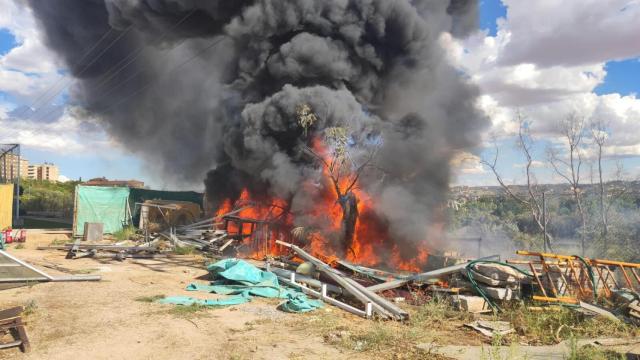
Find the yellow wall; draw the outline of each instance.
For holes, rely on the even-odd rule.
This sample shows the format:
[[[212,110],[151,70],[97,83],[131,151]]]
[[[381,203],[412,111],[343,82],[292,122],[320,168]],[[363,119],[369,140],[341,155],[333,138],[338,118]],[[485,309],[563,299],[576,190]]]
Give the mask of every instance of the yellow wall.
[[[0,184],[0,230],[1,230],[12,225],[13,200],[14,184]]]

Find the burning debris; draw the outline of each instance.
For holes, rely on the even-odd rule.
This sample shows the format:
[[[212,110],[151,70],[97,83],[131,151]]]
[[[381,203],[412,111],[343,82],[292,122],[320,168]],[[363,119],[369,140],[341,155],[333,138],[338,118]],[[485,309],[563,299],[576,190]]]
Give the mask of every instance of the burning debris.
[[[174,182],[192,184],[204,175],[210,210],[219,211],[243,198],[267,206],[278,203],[290,227],[303,227],[315,255],[338,256],[362,264],[418,271],[424,266],[429,251],[441,247],[443,212],[450,175],[449,162],[456,152],[474,148],[487,121],[474,107],[478,92],[447,61],[439,40],[448,34],[463,36],[476,26],[477,2],[461,0],[441,1],[334,0],[305,2],[284,0],[202,1],[93,0],[74,3],[55,0],[28,2],[47,33],[49,46],[60,54],[77,80],[71,94],[72,101],[93,117],[126,146],[162,167],[164,174],[175,174]],[[102,53],[92,62],[84,53],[98,43]]]

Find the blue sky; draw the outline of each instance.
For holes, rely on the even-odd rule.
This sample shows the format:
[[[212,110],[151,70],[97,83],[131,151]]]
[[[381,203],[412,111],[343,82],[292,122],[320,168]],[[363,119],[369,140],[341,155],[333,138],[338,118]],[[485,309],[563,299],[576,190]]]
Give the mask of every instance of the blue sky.
[[[500,0],[481,0],[480,5],[480,28],[488,30],[490,36],[495,36],[497,32],[497,24],[496,20],[499,18],[504,18],[506,15],[506,8]]]
[[[606,167],[613,168],[616,151],[629,152],[620,157],[629,173],[640,169],[640,149],[640,137],[629,139],[640,123],[635,117],[640,101],[635,95],[640,93],[640,51],[637,38],[639,20],[618,28],[606,28],[621,23],[616,17],[625,15],[614,8],[625,0],[588,0],[593,3],[588,7],[580,0],[567,0],[567,5],[561,9],[550,9],[539,3],[508,1],[508,8],[499,0],[481,0],[479,24],[484,33],[460,42],[465,51],[458,65],[479,79],[478,84],[488,105],[493,127],[488,131],[502,133],[499,141],[501,156],[499,168],[505,179],[522,182],[522,159],[515,147],[513,135],[507,135],[508,120],[516,109],[523,109],[544,131],[533,135],[540,141],[535,157],[542,162],[545,158],[544,149],[552,144],[547,131],[555,120],[550,114],[558,114],[571,108],[596,110],[603,109],[619,117],[615,119],[617,132],[610,142],[616,146]],[[107,134],[92,134],[90,138],[80,131],[63,142],[78,151],[64,151],[64,147],[46,146],[46,137],[23,146],[23,153],[32,163],[53,162],[59,166],[62,174],[71,179],[105,176],[110,178],[139,179],[155,187],[163,187],[145,169],[140,159],[119,146],[110,146]],[[16,8],[7,10],[9,22],[0,13],[0,127],[13,124],[2,120],[2,115],[19,106],[28,105],[42,90],[26,95],[20,95],[11,81],[3,83],[1,78],[20,73],[34,80],[42,78],[46,89],[53,81],[45,82],[46,70],[39,74],[32,63],[20,70],[21,62],[7,59],[13,49],[26,48],[29,40],[32,52],[21,55],[24,63],[42,58],[44,64],[53,57],[44,46],[29,38],[34,33],[35,21],[13,21],[25,15]],[[495,183],[492,175],[476,164],[457,178],[456,184],[476,184]],[[549,40],[536,40],[536,34],[552,32],[559,44],[548,44],[554,48],[553,59],[536,57],[548,54],[547,44]],[[542,96],[545,102],[532,105],[529,98],[518,98],[518,90],[526,94],[545,95],[545,88],[561,95]],[[522,63],[508,66],[495,62],[497,58],[523,54],[535,54],[518,60]],[[590,38],[595,42],[584,45],[594,53],[578,54],[580,49],[572,49],[571,44]],[[51,117],[51,125],[62,124],[61,134],[75,126]],[[552,178],[550,169],[538,168],[537,173],[545,182]],[[492,149],[480,149],[474,154],[487,158],[491,156]],[[584,74],[603,74],[607,75],[593,83]],[[55,66],[48,74],[58,76],[66,70]],[[586,8],[599,17],[576,15]],[[623,12],[628,15],[640,7],[629,2],[629,8]],[[499,18],[503,19],[502,32],[498,35],[497,22]],[[27,130],[46,133],[51,127]],[[601,25],[591,23],[599,18],[603,19]],[[533,71],[523,65],[534,65]],[[545,31],[531,32],[538,27]],[[607,31],[590,32],[601,28]],[[103,144],[96,150],[95,143]],[[524,85],[517,83],[525,78]],[[56,100],[65,99],[64,94]],[[602,46],[603,42],[612,46]]]
[[[595,89],[595,92],[600,95],[611,93],[619,93],[623,95],[628,95],[632,93],[640,94],[640,58],[634,58],[621,61],[611,61],[606,64],[607,75],[604,83],[599,86]]]
[[[109,178],[128,179],[141,179],[153,185],[153,180],[142,169],[142,163],[138,158],[119,149],[106,155],[87,152],[69,152],[61,153],[31,146],[22,145],[22,155],[32,163],[50,162],[59,166],[61,174],[71,179],[86,179],[104,176]],[[20,44],[11,32],[6,29],[0,29],[0,56],[6,54]],[[5,104],[9,110],[22,106],[32,105],[29,101],[20,102],[14,97],[0,89],[0,104]],[[56,120],[49,115],[50,110],[38,110],[33,119],[41,121],[49,121]],[[52,105],[59,105],[66,100],[66,91],[52,100]],[[23,113],[19,109],[18,113]]]
[[[602,62],[606,75],[601,83],[590,91],[585,91],[583,97],[589,97],[591,92],[603,98],[615,94],[631,98],[636,94],[640,94],[640,57],[636,56],[630,58],[607,61]],[[515,138],[512,136],[508,138],[500,138],[498,145],[500,152],[498,170],[507,181],[521,183],[524,179],[524,170],[522,166],[525,161],[520,152],[516,147]],[[497,21],[501,18],[504,22],[512,19],[507,7],[499,0],[480,0],[480,28],[486,32],[487,39],[504,40],[497,37],[498,33]],[[555,106],[564,110],[568,108],[580,110],[587,105],[583,102],[577,101],[568,106],[562,106],[554,104],[564,101],[561,97],[546,104],[542,104],[538,107],[534,106],[529,106],[527,101],[522,101],[523,107],[509,106],[512,114],[514,109],[523,110],[527,117],[538,123],[545,123],[547,129],[553,126],[553,122],[558,120],[538,119],[538,111],[543,116],[548,116],[549,109]],[[494,176],[485,167],[482,173],[477,166],[475,172],[463,174],[458,177],[456,182],[463,185],[484,184],[495,184]],[[534,159],[543,162],[547,160],[546,149],[555,145],[546,134],[533,134],[536,141]],[[631,177],[635,176],[640,168],[640,162],[637,156],[622,156],[618,159],[624,163],[625,173]],[[537,178],[543,181],[558,181],[558,178],[549,167],[540,167],[534,169]],[[520,24],[507,24],[507,31],[512,31],[511,37],[518,28],[522,27],[526,37],[536,27],[543,27],[536,20],[532,20],[531,30]],[[531,9],[531,15],[527,16],[526,5],[511,1],[509,6],[522,5],[521,9],[516,9],[519,14],[525,13],[525,17],[536,18],[535,9]],[[604,164],[607,173],[613,173],[616,165],[615,153]],[[481,150],[477,155],[481,158],[492,159],[494,149],[490,147]],[[583,179],[588,180],[590,176],[589,164],[583,168]],[[554,87],[570,86],[565,83],[556,82],[545,86]],[[574,72],[589,73],[592,69],[579,69]],[[558,68],[567,62],[567,57],[558,63]],[[632,120],[640,126],[640,120],[636,115]],[[484,71],[488,73],[495,70],[488,66]],[[575,88],[571,88],[566,94],[576,93]],[[536,70],[542,72],[551,68],[544,69],[538,66]],[[551,28],[554,19],[547,19]],[[494,43],[490,46],[485,46],[484,50],[491,49]],[[542,46],[540,52],[549,51]],[[625,134],[613,134],[622,138]],[[567,14],[559,14],[559,17],[565,16],[565,22]],[[499,133],[501,129],[490,129]],[[537,59],[530,59],[534,65]],[[513,69],[505,68],[505,73]],[[478,47],[482,49],[486,42]],[[630,123],[630,119],[626,119],[626,124]],[[573,95],[562,95],[567,98]],[[604,47],[602,43],[595,45]],[[504,83],[510,83],[508,78]],[[465,50],[470,53],[470,48]],[[572,32],[576,29],[568,29]],[[580,6],[579,2],[575,5]],[[507,48],[502,50],[511,50]]]
[[[3,55],[15,46],[15,39],[14,37],[9,31],[0,29],[0,55]]]

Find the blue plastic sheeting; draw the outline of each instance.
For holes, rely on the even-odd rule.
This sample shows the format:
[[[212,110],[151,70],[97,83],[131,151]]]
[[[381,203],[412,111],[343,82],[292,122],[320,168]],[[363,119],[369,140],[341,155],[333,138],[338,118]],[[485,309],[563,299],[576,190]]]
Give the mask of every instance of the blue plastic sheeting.
[[[217,306],[236,305],[250,301],[252,296],[286,299],[287,301],[281,305],[281,309],[288,312],[305,312],[312,311],[322,306],[322,302],[308,299],[306,295],[296,290],[281,287],[275,274],[263,271],[244,261],[236,259],[227,259],[207,266],[213,280],[209,285],[197,284],[190,284],[185,290],[192,291],[201,291],[223,295],[234,295],[221,299],[211,299],[205,300],[182,296],[167,297],[158,302],[167,304],[188,305],[197,304],[207,306]]]

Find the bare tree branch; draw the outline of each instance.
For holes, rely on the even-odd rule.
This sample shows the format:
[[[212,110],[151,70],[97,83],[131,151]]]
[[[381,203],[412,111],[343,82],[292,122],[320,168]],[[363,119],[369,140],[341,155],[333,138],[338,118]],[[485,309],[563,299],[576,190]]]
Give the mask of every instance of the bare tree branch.
[[[562,159],[562,155],[553,148],[548,149],[549,160],[555,172],[560,176],[567,181],[571,188],[571,192],[577,207],[582,224],[581,235],[581,241],[582,255],[585,255],[586,243],[586,232],[587,222],[585,210],[582,201],[582,191],[580,187],[581,169],[583,161],[581,152],[583,140],[585,132],[585,118],[575,113],[569,113],[560,123],[559,130],[566,142],[568,161]],[[559,162],[567,167],[567,172],[562,171],[558,165]]]
[[[495,152],[493,160],[489,161],[485,159],[481,159],[481,163],[491,169],[499,184],[510,197],[527,207],[537,226],[544,236],[545,245],[552,249],[551,244],[552,236],[545,230],[550,220],[550,217],[543,217],[544,210],[540,200],[541,196],[537,186],[534,180],[535,177],[532,170],[533,161],[532,150],[534,145],[529,130],[529,125],[525,120],[524,116],[518,111],[515,116],[519,126],[517,141],[517,146],[521,151],[524,156],[526,161],[525,168],[525,172],[527,192],[527,198],[524,198],[512,191],[510,187],[506,184],[497,170],[497,165],[499,154],[499,150],[497,144],[494,139]]]

